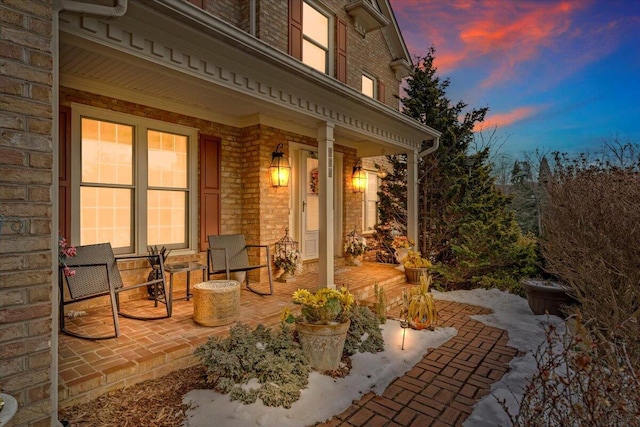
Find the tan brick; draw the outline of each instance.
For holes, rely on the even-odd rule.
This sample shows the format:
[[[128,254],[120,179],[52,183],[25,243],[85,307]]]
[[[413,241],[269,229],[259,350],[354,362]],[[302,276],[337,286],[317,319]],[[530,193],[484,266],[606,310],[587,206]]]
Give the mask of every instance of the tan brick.
[[[47,186],[48,187],[29,187],[29,200],[36,202],[51,202],[51,187]]]
[[[17,255],[11,256],[13,255],[10,255],[3,257],[2,262],[0,265],[0,271],[8,271],[21,269],[23,264],[23,260],[22,256]],[[9,304],[4,304],[7,305]]]
[[[23,0],[4,0],[3,4],[12,9],[19,11],[25,12],[30,15],[37,16],[44,19],[51,20],[52,16],[52,7],[50,2],[27,1]]]
[[[51,301],[52,291],[52,287],[49,285],[39,285],[41,286],[32,287],[28,289],[28,303],[48,302]]]
[[[25,165],[25,157],[26,159],[25,153],[21,150],[4,147],[0,147],[0,164],[11,165]]]
[[[32,354],[28,356],[27,362],[30,369],[42,368],[51,365],[52,357],[50,350],[43,352]]]
[[[0,93],[9,94],[7,95],[23,96],[27,85],[23,82],[16,79],[6,78],[2,78],[4,79],[0,79]]]
[[[25,130],[25,119],[12,113],[10,114],[5,114],[4,112],[0,112],[0,128],[10,129],[15,130]]]
[[[23,48],[13,43],[9,42],[5,40],[0,40],[0,57],[6,58],[17,59],[22,59],[22,55],[24,51]]]
[[[53,116],[51,106],[48,104],[33,101],[28,99],[2,94],[0,97],[0,111],[4,111],[16,113],[24,115],[51,119]],[[3,69],[0,65],[0,75],[2,75]],[[3,131],[2,139],[6,138]],[[49,150],[51,146],[49,143]]]
[[[14,308],[6,308],[0,309],[0,323],[6,323],[15,322],[50,316],[51,312],[51,304],[35,304],[28,306],[22,306]]]
[[[9,147],[26,149],[32,151],[51,152],[52,148],[52,140],[50,135],[36,135],[28,133],[8,130],[3,130],[0,134],[0,140],[2,140],[4,145]],[[24,107],[32,106],[35,110],[43,104],[40,104],[32,102],[27,102]],[[2,107],[2,98],[0,95],[0,107]],[[30,112],[37,113],[37,111],[27,111]],[[44,110],[41,111],[44,115]]]
[[[26,361],[26,357],[19,357],[21,358],[5,359],[0,359],[0,372],[2,372],[4,377],[6,377],[23,372],[27,371]]]
[[[53,155],[50,153],[29,153],[29,164],[31,167],[45,169],[51,169],[53,162]]]
[[[50,37],[52,33],[52,23],[50,19],[44,20],[31,17],[28,20],[28,28],[35,33],[41,35],[48,36]]]
[[[20,375],[13,376],[3,380],[3,386],[8,390],[19,390],[24,389],[31,385],[48,382],[49,376],[49,370],[47,366],[47,369],[39,369],[29,370],[25,372]]]
[[[11,10],[3,6],[0,10],[0,21],[6,25],[10,25],[20,27],[23,25],[23,20],[24,16],[23,14],[13,10]]]
[[[37,220],[30,220],[31,226],[30,233],[38,235],[49,235],[52,230],[52,224],[51,220]]]
[[[31,216],[51,218],[52,214],[52,208],[50,204],[40,203],[20,203],[16,202],[8,206],[0,206],[0,214],[23,218],[33,217]],[[25,168],[22,170],[31,170],[34,174],[38,172]],[[14,168],[5,168],[4,171],[8,169],[16,169]],[[51,175],[50,171],[48,175]]]
[[[30,56],[30,64],[34,66],[46,69],[52,69],[53,59],[51,53],[49,52],[33,51],[33,50],[29,52]]]
[[[16,324],[0,325],[0,342],[10,341],[11,340],[27,336],[26,325],[23,323],[18,323]]]
[[[43,51],[50,51],[50,37],[39,35],[32,32],[26,29],[5,27],[0,30],[0,34],[2,38],[13,42],[19,45]],[[13,72],[8,72],[5,74],[14,75],[21,75]],[[41,80],[30,80],[28,77],[27,80],[34,81],[39,81]],[[40,81],[43,83],[47,81]]]
[[[2,301],[2,306],[6,307],[23,304],[27,302],[27,299],[25,294],[22,290],[17,289],[13,290],[4,290],[0,291],[0,301]]]
[[[18,272],[0,273],[0,287],[21,287],[36,284],[47,283],[51,283],[51,271],[20,271]]]
[[[27,124],[29,133],[30,132],[45,135],[50,135],[52,128],[52,120],[42,120],[38,118],[29,118]]]

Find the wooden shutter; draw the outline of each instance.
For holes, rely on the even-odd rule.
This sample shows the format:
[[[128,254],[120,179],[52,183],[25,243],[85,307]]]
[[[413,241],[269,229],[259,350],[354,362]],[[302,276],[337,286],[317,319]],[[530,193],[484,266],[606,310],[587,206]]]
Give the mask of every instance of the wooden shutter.
[[[205,9],[205,0],[187,0],[191,3],[200,8]]]
[[[386,91],[385,84],[380,80],[378,80],[377,95],[377,97],[379,101],[384,103],[385,101],[386,96],[385,89]]]
[[[69,240],[71,231],[71,135],[71,108],[60,105],[59,112],[59,156],[58,175],[59,183],[58,201],[59,219],[59,231],[61,235]]]
[[[290,55],[299,60],[302,60],[302,45],[303,35],[302,31],[303,27],[302,8],[302,0],[289,0],[289,42],[288,46]]]
[[[201,135],[199,141],[200,165],[200,250],[204,251],[208,248],[207,235],[220,235],[221,201],[221,139],[208,135]]]
[[[336,78],[343,83],[347,83],[347,26],[346,22],[336,17]]]

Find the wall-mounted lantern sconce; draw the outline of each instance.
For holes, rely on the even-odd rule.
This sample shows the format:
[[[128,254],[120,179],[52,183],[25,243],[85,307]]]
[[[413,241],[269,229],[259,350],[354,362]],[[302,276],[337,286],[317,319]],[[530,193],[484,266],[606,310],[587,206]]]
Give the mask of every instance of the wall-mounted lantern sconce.
[[[360,159],[353,168],[352,183],[354,193],[362,193],[365,191],[367,184],[367,178],[366,174],[362,169]]]
[[[273,188],[274,187],[286,187],[288,186],[291,168],[288,160],[282,151],[283,144],[281,143],[277,145],[275,152],[272,153],[272,161],[269,169]]]

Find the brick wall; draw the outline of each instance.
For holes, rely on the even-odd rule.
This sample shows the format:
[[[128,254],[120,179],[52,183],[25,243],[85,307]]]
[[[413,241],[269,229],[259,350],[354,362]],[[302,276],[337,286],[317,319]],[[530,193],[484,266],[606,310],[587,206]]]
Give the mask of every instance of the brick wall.
[[[52,283],[51,274],[53,154],[52,147],[52,53],[50,49],[52,37],[52,8],[50,2],[25,0],[18,2],[3,2],[0,6],[0,214],[6,218],[16,218],[20,222],[4,222],[0,234],[0,387],[19,401],[19,410],[11,423],[15,426],[43,426],[51,424],[51,363]],[[20,223],[24,228],[15,232]]]
[[[355,30],[352,19],[346,11],[345,7],[349,2],[345,0],[324,0],[317,2],[335,16],[347,23],[347,85],[358,91],[361,91],[361,78],[363,70],[385,84],[386,92],[384,103],[394,109],[398,109],[399,103],[396,97],[399,93],[399,83],[389,65],[393,59],[390,52],[382,30],[374,30],[363,37]],[[288,53],[288,2],[284,0],[258,0],[258,38],[275,48],[283,52]]]

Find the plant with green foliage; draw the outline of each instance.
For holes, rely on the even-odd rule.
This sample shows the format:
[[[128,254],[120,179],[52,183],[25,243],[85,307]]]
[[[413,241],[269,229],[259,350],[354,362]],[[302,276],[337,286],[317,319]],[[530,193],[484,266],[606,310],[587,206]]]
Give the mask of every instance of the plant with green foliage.
[[[288,327],[275,331],[260,325],[252,330],[248,325],[238,324],[231,328],[229,337],[210,337],[206,343],[196,349],[195,353],[207,369],[208,380],[218,392],[229,394],[232,400],[238,400],[249,405],[259,399],[267,406],[281,406],[288,408],[299,399],[301,390],[307,386],[310,368],[299,344],[293,338],[293,333]],[[252,380],[257,380],[258,385],[255,387],[246,385]]]
[[[365,352],[376,353],[384,350],[384,339],[381,332],[379,320],[375,314],[368,308],[363,306],[356,306],[353,310],[351,317],[351,322],[345,343],[343,354],[350,356],[359,352]]]
[[[417,249],[429,259],[438,264],[435,271],[444,275],[444,283],[457,287],[489,283],[507,289],[535,270],[535,264],[529,264],[535,257],[535,245],[528,245],[529,240],[523,239],[513,213],[509,208],[509,200],[496,189],[495,180],[491,173],[488,147],[472,153],[473,129],[484,120],[488,108],[472,109],[465,113],[467,106],[464,102],[452,103],[445,94],[451,81],[437,77],[434,61],[435,49],[431,48],[426,56],[418,60],[412,74],[407,80],[406,96],[402,98],[403,112],[421,122],[442,132],[439,149],[419,161],[419,240]],[[399,228],[406,227],[406,156],[390,156],[390,160],[393,170],[383,179],[379,195],[381,225],[378,230],[392,230],[399,222],[403,224]]]
[[[378,319],[381,324],[385,324],[387,319],[386,312],[387,311],[386,296],[383,287],[376,282],[374,285],[374,293],[376,302],[375,303],[375,313]]]

